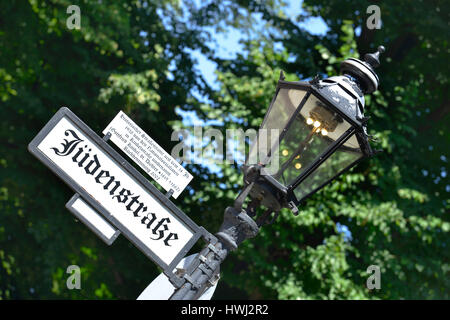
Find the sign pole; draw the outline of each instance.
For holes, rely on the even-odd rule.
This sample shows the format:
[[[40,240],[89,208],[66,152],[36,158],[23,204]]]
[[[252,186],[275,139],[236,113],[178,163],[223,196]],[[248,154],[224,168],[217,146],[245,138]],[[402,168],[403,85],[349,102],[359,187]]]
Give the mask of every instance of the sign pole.
[[[210,243],[204,248],[195,261],[191,263],[189,276],[183,275],[187,282],[173,293],[169,300],[193,300],[198,299],[207,288],[215,283],[218,279],[220,265],[225,259],[230,251],[236,250],[239,244],[245,240],[256,236],[261,225],[265,224],[267,219],[271,212],[263,215],[263,219],[259,219],[256,223],[252,218],[255,209],[258,204],[254,202],[249,204],[246,209],[242,209],[243,202],[252,188],[253,184],[251,181],[241,192],[236,199],[233,207],[226,208],[224,215],[224,221],[216,235],[217,239],[216,243]],[[259,176],[257,175],[252,179],[256,180]]]

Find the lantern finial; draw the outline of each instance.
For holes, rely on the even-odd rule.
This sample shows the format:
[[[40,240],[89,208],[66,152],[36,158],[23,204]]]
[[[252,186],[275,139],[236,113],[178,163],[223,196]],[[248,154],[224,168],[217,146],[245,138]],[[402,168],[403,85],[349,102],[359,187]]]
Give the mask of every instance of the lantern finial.
[[[374,68],[378,67],[380,64],[379,57],[381,53],[385,52],[385,47],[381,45],[380,45],[375,53],[367,54],[364,57],[365,62],[369,64],[370,64],[371,67]]]

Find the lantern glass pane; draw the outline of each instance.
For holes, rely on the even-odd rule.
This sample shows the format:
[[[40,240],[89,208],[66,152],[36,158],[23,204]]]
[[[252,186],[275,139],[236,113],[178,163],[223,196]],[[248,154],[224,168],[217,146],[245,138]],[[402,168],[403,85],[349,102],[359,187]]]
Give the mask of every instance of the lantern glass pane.
[[[348,131],[352,125],[338,115],[330,108],[313,95],[311,95],[296,115],[294,120],[290,124],[285,134],[279,143],[278,155],[279,165],[276,172],[272,170],[271,174],[282,184],[286,186],[292,183],[310,166],[315,162],[319,161],[324,152],[338,139]],[[360,147],[356,141],[356,147]],[[272,161],[277,160],[274,156]],[[271,168],[275,167],[273,162]]]
[[[250,149],[249,155],[246,161],[246,164],[254,164],[258,163],[267,164],[270,160],[271,151],[278,143],[280,134],[286,126],[306,94],[305,90],[281,88],[271,106],[262,124],[258,134],[258,143],[253,144]]]
[[[298,201],[300,201],[305,197],[312,192],[314,192],[348,167],[364,156],[359,146],[356,148],[351,148],[343,144],[327,159],[303,181],[300,184],[294,191],[294,193]],[[356,136],[353,134],[347,141],[353,139],[357,142]]]

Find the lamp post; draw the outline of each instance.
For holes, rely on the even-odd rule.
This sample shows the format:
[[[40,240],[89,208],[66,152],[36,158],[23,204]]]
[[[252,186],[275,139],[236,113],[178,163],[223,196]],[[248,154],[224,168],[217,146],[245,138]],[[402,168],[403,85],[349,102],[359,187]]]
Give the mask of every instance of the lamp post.
[[[213,285],[218,278],[220,265],[230,251],[235,250],[241,242],[256,235],[262,225],[272,223],[282,208],[288,208],[297,216],[297,206],[328,183],[363,159],[376,154],[370,147],[366,126],[368,118],[364,116],[364,94],[371,93],[378,89],[379,79],[373,68],[380,66],[379,56],[385,49],[381,45],[375,53],[365,55],[364,60],[349,58],[341,63],[341,75],[321,80],[317,77],[308,82],[287,82],[282,72],[275,93],[261,127],[257,141],[249,153],[246,163],[242,167],[244,175],[244,186],[233,205],[225,210],[223,223],[216,235],[186,270],[181,270],[179,276],[185,280],[184,284],[176,290],[170,299],[179,300],[197,299],[208,286]],[[267,210],[257,218],[255,209],[262,206]],[[244,200],[248,197],[250,202],[243,208]]]

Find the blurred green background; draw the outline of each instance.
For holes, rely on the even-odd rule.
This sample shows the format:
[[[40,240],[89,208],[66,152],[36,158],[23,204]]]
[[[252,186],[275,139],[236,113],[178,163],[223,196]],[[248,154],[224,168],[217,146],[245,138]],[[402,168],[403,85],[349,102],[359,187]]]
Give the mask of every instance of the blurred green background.
[[[10,0],[0,3],[0,299],[135,299],[159,272],[155,265],[121,235],[111,247],[107,246],[64,208],[73,192],[27,151],[27,145],[61,106],[67,106],[99,134],[120,109],[125,112],[169,152],[176,143],[169,138],[173,130],[181,128],[191,129],[194,123],[223,131],[234,128],[258,128],[274,93],[280,70],[284,70],[289,81],[337,74],[341,60],[373,52],[382,43],[386,48],[378,73],[381,83],[380,90],[365,98],[369,132],[379,141],[373,145],[384,153],[363,162],[306,201],[297,217],[284,210],[274,225],[263,228],[257,237],[246,242],[225,261],[215,299],[448,299],[450,294],[449,223],[450,194],[449,167],[449,1],[408,1],[314,0],[296,1],[268,0],[191,1],[165,0],[141,1]],[[174,202],[196,222],[214,233],[221,224],[224,208],[232,203],[243,182],[237,165],[219,164],[212,166],[191,164],[185,167],[195,176],[186,191]],[[366,8],[375,3],[381,8],[382,29],[368,30]],[[81,290],[68,290],[66,267],[73,264],[81,266]],[[68,30],[66,8],[73,3],[81,8],[81,30]],[[367,269],[371,264],[381,267],[381,290],[366,289]],[[227,36],[238,40],[239,51],[225,57],[218,53],[231,43]],[[323,32],[313,32],[306,24],[319,18],[325,26]]]

